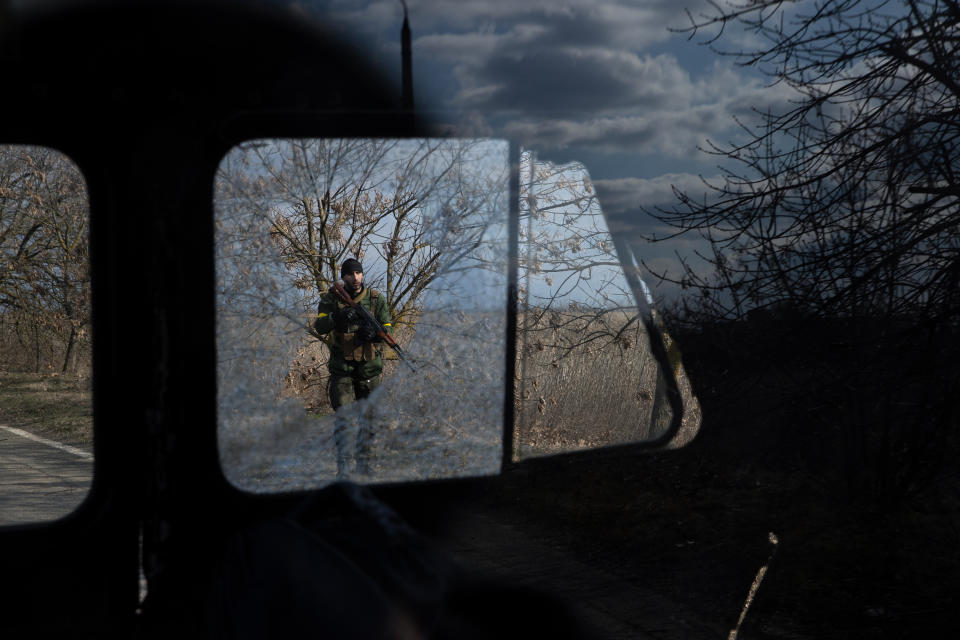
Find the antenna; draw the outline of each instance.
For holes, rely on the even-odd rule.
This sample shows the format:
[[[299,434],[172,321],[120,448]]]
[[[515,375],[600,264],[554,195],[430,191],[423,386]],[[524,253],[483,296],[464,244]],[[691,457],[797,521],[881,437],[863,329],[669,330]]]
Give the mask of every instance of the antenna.
[[[405,0],[401,0],[404,12],[404,16],[401,35],[402,76],[401,95],[401,108],[405,111],[412,113],[414,108],[413,97],[412,66],[411,35],[408,18],[408,9]]]

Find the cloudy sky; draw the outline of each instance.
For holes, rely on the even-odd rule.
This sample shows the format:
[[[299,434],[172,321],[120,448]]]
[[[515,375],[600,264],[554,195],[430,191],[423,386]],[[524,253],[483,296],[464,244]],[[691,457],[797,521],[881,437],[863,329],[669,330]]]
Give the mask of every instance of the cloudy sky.
[[[690,25],[686,11],[695,16],[711,11],[704,0],[481,0],[407,0],[413,39],[414,78],[417,109],[453,112],[476,132],[509,137],[536,151],[541,159],[584,162],[598,188],[605,212],[645,232],[656,231],[656,223],[640,208],[671,202],[671,185],[703,194],[700,177],[716,177],[719,160],[698,150],[708,139],[722,144],[739,136],[735,118],[751,121],[754,109],[776,108],[790,98],[785,88],[768,86],[768,79],[755,70],[738,67],[731,57],[719,55],[702,44],[709,34],[689,35],[670,31]],[[332,20],[389,73],[399,77],[401,0],[326,0],[313,8]],[[673,250],[689,251],[696,243],[683,241],[642,248],[645,258],[655,265],[670,266]],[[719,44],[728,50],[749,44],[752,36],[731,28]]]

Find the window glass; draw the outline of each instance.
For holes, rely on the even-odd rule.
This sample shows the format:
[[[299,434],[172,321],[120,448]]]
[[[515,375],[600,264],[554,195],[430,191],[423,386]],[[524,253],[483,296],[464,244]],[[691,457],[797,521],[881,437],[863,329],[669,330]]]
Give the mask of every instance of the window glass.
[[[651,305],[650,292],[639,276],[627,243],[614,241],[585,166],[575,162],[560,164],[539,160],[531,150],[521,155],[520,257],[520,311],[518,321],[518,390],[514,455],[515,460],[617,444],[657,441],[678,430],[674,417],[685,418],[693,435],[699,426],[699,417],[678,357],[670,364],[671,342]],[[685,416],[675,416],[679,407]]]
[[[89,206],[85,181],[78,167],[60,152],[45,147],[0,145],[0,525],[20,524],[60,518],[76,508],[88,492],[92,477],[92,412],[90,330],[91,312],[88,242]]]
[[[495,140],[276,139],[251,141],[235,148],[223,159],[217,176],[215,200],[217,273],[218,439],[222,467],[232,483],[247,490],[267,492],[319,487],[339,479],[378,482],[479,475],[499,472],[502,451],[507,304],[508,143]],[[333,290],[340,279],[360,310],[345,303]]]

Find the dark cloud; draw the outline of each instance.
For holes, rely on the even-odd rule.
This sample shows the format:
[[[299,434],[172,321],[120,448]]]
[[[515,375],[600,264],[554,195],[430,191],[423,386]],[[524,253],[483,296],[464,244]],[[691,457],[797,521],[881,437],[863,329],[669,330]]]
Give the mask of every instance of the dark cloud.
[[[462,42],[470,51],[467,56],[460,55],[453,40],[447,40],[447,54],[459,59],[458,75],[462,85],[459,102],[483,109],[531,111],[550,110],[587,110],[599,113],[625,108],[660,108],[669,103],[673,92],[690,84],[689,76],[670,55],[655,56],[641,55],[642,43],[631,46],[624,42],[622,12],[627,10],[609,2],[598,6],[565,7],[517,17],[505,31],[487,30],[480,39],[468,34]]]
[[[554,150],[579,147],[600,153],[645,153],[692,159],[707,138],[723,142],[738,134],[733,115],[750,120],[753,106],[763,108],[772,98],[760,80],[750,79],[732,65],[697,64],[696,79],[669,50],[656,56],[648,52],[656,45],[661,53],[670,37],[667,27],[686,25],[685,6],[696,12],[701,0],[679,3],[672,0],[617,2],[606,0],[533,1],[491,0],[464,2],[452,0],[409,0],[414,36],[415,81],[422,101],[429,97],[432,107],[483,113],[496,130],[539,148]],[[344,19],[366,30],[396,30],[401,13],[400,0],[377,0],[365,3],[335,1]],[[388,40],[399,53],[394,33]]]
[[[470,106],[483,109],[521,111],[588,111],[594,113],[606,113],[624,108],[662,108],[676,99],[675,91],[689,85],[689,79],[670,56],[643,57],[627,52],[591,48],[581,49],[565,47],[497,53],[470,70],[472,74],[465,82],[477,87],[491,88]]]
[[[573,46],[601,42],[611,46],[625,46],[638,50],[654,41],[663,41],[670,37],[667,27],[681,27],[689,23],[684,9],[696,12],[708,4],[705,0],[688,0],[682,3],[671,0],[645,0],[641,2],[625,2],[621,0],[566,0],[560,3],[555,0],[481,0],[410,0],[410,19],[415,32],[426,33],[462,32],[493,26],[502,34],[517,25],[526,24],[541,26],[552,35],[553,42],[565,42]],[[380,28],[384,23],[397,20],[401,13],[400,0],[375,0],[365,3],[352,0],[330,2],[341,19],[367,31]]]
[[[625,219],[636,216],[644,209],[651,210],[658,206],[668,206],[677,202],[673,189],[676,188],[696,198],[708,196],[709,190],[700,176],[687,173],[671,173],[649,179],[635,178],[607,179],[594,179],[593,181],[604,212],[610,216],[619,219]],[[714,182],[722,181],[719,175],[710,179]]]

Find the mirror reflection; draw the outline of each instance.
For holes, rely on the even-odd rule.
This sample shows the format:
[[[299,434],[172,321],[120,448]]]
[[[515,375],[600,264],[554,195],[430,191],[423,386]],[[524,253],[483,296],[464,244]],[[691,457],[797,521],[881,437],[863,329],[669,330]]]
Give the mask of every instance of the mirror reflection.
[[[234,485],[255,492],[319,487],[339,479],[376,482],[490,474],[499,471],[502,452],[507,294],[508,143],[495,140],[284,139],[251,141],[233,149],[221,162],[215,191],[217,293],[218,396],[218,443],[223,470]]]
[[[539,160],[532,151],[521,154],[520,261],[520,311],[518,319],[518,384],[514,460],[612,445],[656,441],[685,428],[686,434],[669,442],[676,447],[692,438],[699,426],[698,410],[676,350],[657,315],[626,242],[615,243],[584,165],[577,163],[557,164]]]

